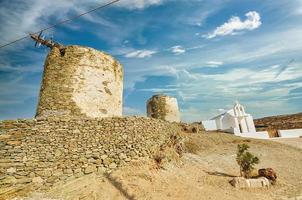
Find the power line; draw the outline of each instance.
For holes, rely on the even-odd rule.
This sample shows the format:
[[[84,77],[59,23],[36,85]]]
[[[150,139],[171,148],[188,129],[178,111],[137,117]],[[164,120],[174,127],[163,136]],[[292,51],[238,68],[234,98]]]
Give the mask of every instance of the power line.
[[[55,28],[56,26],[71,22],[72,21],[81,17],[85,15],[93,12],[97,10],[102,9],[120,1],[122,0],[114,0],[106,4],[102,5],[99,6],[86,12],[80,14],[68,19],[60,21],[57,23],[31,34],[37,34],[44,31]],[[8,46],[12,44],[20,41],[29,37],[31,36],[29,34],[23,37],[10,42],[4,45],[2,45],[1,44],[0,49],[4,47]]]

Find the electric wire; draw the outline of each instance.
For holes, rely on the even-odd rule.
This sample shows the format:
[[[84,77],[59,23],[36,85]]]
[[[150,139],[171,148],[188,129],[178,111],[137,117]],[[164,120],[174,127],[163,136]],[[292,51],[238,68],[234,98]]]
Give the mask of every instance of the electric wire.
[[[57,23],[42,29],[33,33],[34,35],[47,30],[55,28],[57,26],[68,23],[85,15],[96,11],[100,9],[102,9],[118,2],[122,0],[114,0],[112,1],[107,3],[103,5],[101,5],[95,8],[80,14],[75,16],[68,19],[67,19],[60,21]],[[25,36],[10,42],[6,44],[0,46],[0,49],[2,49],[2,48],[10,45],[20,41],[29,37],[31,35],[29,34]]]

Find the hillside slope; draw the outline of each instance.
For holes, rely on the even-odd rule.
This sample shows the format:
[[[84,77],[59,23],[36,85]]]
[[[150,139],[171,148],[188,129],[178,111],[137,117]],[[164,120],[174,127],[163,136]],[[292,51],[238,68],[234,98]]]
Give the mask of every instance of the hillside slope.
[[[295,148],[282,144],[271,141],[248,139],[240,138],[229,134],[219,133],[205,133],[199,134],[193,134],[183,133],[184,136],[189,139],[192,147],[190,152],[199,151],[196,153],[185,153],[181,159],[172,161],[164,165],[159,170],[154,162],[147,160],[134,162],[127,166],[115,171],[109,175],[102,175],[92,174],[76,179],[72,179],[59,183],[47,192],[38,192],[30,193],[29,189],[17,192],[2,194],[0,198],[9,199],[17,194],[28,195],[30,198],[16,198],[17,200],[54,199],[66,199],[70,200],[77,199],[85,200],[104,199],[157,199],[248,199],[291,199],[302,195],[302,149]],[[252,152],[260,158],[260,163],[256,168],[271,167],[277,171],[278,177],[278,182],[276,186],[266,189],[239,190],[232,187],[228,182],[234,176],[238,176],[239,170],[235,160],[237,144],[246,143],[250,145]]]
[[[295,114],[283,115],[275,116],[271,116],[258,119],[255,119],[254,122],[256,127],[258,131],[262,131],[266,130],[269,131],[270,135],[273,136],[277,136],[277,130],[295,129],[302,128],[302,113],[297,113]]]

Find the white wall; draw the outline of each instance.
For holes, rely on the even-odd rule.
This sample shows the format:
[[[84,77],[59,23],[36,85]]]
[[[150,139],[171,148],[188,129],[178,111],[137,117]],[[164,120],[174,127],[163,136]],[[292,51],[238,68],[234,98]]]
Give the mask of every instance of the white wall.
[[[289,130],[278,130],[278,133],[279,137],[286,138],[297,138],[301,136],[302,136],[302,129],[291,129]]]
[[[268,139],[270,138],[268,132],[266,131],[263,131],[259,132],[252,132],[244,133],[234,134],[241,137],[253,138],[258,139]]]
[[[233,116],[228,113],[226,113],[222,118],[222,125],[221,129],[224,130],[234,128],[236,127],[235,121]]]
[[[216,120],[204,120],[206,121],[202,121],[202,125],[203,125],[206,131],[210,131],[217,130]]]
[[[246,121],[248,126],[249,132],[256,132],[256,129],[254,124],[253,117],[251,115],[248,115],[247,119],[246,117]]]

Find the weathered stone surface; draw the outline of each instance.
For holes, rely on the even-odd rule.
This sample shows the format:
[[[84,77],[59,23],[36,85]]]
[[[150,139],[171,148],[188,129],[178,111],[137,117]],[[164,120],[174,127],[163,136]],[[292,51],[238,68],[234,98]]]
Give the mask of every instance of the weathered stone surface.
[[[277,175],[275,171],[271,168],[263,168],[265,169],[260,169],[258,170],[258,174],[260,177],[264,177],[271,181],[272,184],[275,184],[277,180]]]
[[[65,54],[62,56],[58,48],[53,48],[49,54],[45,62],[43,78],[40,94],[39,102],[36,117],[41,118],[52,116],[79,116],[96,118],[103,117],[122,116],[122,110],[123,75],[123,69],[120,63],[111,56],[105,53],[91,48],[78,46],[67,46],[65,50]],[[75,130],[76,135],[80,130]]]
[[[86,167],[84,172],[85,174],[89,174],[97,171],[97,170],[96,166],[92,165]]]
[[[20,179],[17,179],[16,182],[18,184],[24,184],[32,182],[32,179],[30,178],[24,178]]]
[[[21,143],[21,141],[8,141],[7,144],[13,146],[19,146]]]
[[[249,179],[249,185],[251,188],[255,188],[268,187],[270,186],[270,183],[268,179],[264,177],[261,177],[257,179]]]
[[[12,176],[8,176],[4,177],[4,178],[0,180],[0,185],[12,185],[16,183],[16,178]]]
[[[6,173],[12,174],[10,173],[15,173],[16,172],[16,168],[12,167],[8,168],[6,171],[8,172]]]
[[[115,169],[117,167],[116,163],[111,163],[109,166],[110,169]]]
[[[254,188],[269,187],[270,185],[270,184],[269,180],[264,177],[262,177],[255,179],[248,179],[241,177],[235,177],[230,181],[231,185],[232,185],[237,188]]]
[[[248,180],[243,177],[236,177],[234,178],[230,181],[231,185],[232,185],[237,188],[248,188],[249,186]]]
[[[34,177],[33,179],[32,177],[32,182],[36,184],[40,184],[44,182],[44,180],[40,177]]]
[[[177,99],[173,97],[171,97],[164,95],[153,95],[147,102],[147,116],[153,118],[165,120],[171,122],[180,122],[180,116]]]

